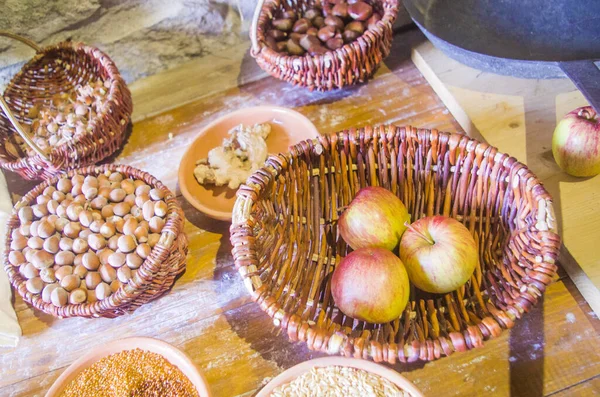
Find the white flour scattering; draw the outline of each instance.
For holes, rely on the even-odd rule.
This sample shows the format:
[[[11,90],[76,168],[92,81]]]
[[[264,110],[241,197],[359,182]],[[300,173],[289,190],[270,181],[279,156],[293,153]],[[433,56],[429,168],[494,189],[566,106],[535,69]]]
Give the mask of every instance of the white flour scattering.
[[[390,381],[380,376],[355,368],[340,366],[330,366],[318,368],[316,367],[288,383],[278,387],[271,393],[271,397],[307,397],[311,396],[330,397],[410,397],[410,394],[400,389]]]
[[[271,125],[266,123],[252,126],[240,125],[229,132],[229,137],[223,140],[223,144],[210,150],[206,159],[200,159],[196,164],[194,175],[199,184],[212,184],[218,186],[226,185],[232,189],[237,189],[241,183],[245,182],[249,176],[263,165],[268,156],[266,140],[271,131]]]

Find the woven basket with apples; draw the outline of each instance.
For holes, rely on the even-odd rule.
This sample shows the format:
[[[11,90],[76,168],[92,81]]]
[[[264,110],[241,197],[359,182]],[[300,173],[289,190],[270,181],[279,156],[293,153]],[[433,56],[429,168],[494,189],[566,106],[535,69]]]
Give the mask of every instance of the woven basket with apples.
[[[537,178],[525,166],[495,148],[462,135],[407,127],[381,126],[347,131],[294,145],[289,153],[270,157],[264,168],[255,173],[239,191],[231,228],[234,261],[252,297],[290,339],[303,341],[313,350],[392,363],[430,360],[483,345],[484,341],[498,336],[532,307],[556,276],[560,240],[556,232],[551,199]]]

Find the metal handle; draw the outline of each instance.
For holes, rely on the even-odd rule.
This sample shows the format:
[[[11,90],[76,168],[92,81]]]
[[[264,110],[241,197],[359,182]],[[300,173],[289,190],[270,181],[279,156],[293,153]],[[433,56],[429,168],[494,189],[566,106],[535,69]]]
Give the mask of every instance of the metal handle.
[[[558,64],[565,74],[572,80],[575,85],[581,92],[593,108],[600,114],[600,70],[592,60],[585,60],[581,61],[573,61],[559,62]]]
[[[47,162],[51,162],[48,154],[39,147],[24,130],[23,128],[10,109],[7,103],[2,95],[0,95],[0,106],[11,123],[17,132],[26,143],[29,146],[40,156]],[[0,36],[11,38],[21,42],[31,47],[38,53],[41,49],[37,44],[30,40],[10,32],[0,30]]]
[[[258,44],[257,33],[257,26],[259,17],[265,0],[258,0],[254,15],[253,16],[252,22],[250,30],[250,36],[252,47],[252,53],[257,54],[260,49]]]

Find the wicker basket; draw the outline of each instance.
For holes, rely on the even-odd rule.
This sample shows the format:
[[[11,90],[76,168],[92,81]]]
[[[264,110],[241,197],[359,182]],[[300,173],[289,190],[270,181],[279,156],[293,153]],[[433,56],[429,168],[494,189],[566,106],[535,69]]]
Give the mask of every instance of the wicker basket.
[[[266,32],[271,29],[270,22],[275,12],[282,9],[305,10],[312,5],[321,5],[325,14],[329,13],[335,1],[307,0],[259,0],[251,29],[251,37],[252,45],[251,54],[264,71],[279,79],[314,90],[323,91],[340,88],[367,81],[375,72],[381,61],[389,55],[392,39],[392,26],[397,16],[399,5],[399,0],[368,0],[374,9],[382,15],[382,19],[374,27],[367,29],[363,35],[353,42],[344,45],[339,49],[327,52],[323,55],[311,56],[307,54],[303,56],[294,56],[274,51],[266,45],[265,36]]]
[[[26,179],[47,179],[63,171],[94,164],[114,153],[124,141],[126,129],[130,121],[132,110],[132,99],[125,82],[111,59],[97,48],[87,46],[81,43],[63,42],[42,49],[29,40],[0,30],[0,36],[10,37],[27,44],[35,50],[36,54],[13,78],[0,98],[0,104],[4,112],[0,112],[0,167],[16,172]],[[30,124],[32,120],[26,116],[35,101],[49,100],[54,94],[73,91],[77,84],[88,81],[93,78],[101,78],[112,82],[107,94],[105,110],[93,119],[94,124],[92,133],[55,147],[50,152],[45,152],[32,142],[28,135],[18,123]],[[34,151],[34,155],[17,158],[5,148],[6,143],[17,132]]]
[[[9,219],[3,261],[5,269],[13,286],[26,302],[47,313],[57,317],[115,317],[132,312],[140,306],[165,294],[173,285],[176,278],[184,272],[188,245],[186,236],[183,232],[184,216],[174,194],[156,178],[145,172],[129,166],[108,164],[101,166],[92,166],[67,172],[70,178],[75,174],[88,175],[98,175],[105,171],[117,171],[127,176],[142,180],[152,187],[163,191],[165,195],[164,199],[168,207],[165,224],[159,241],[138,270],[137,275],[108,298],[93,303],[71,304],[61,307],[42,301],[40,294],[31,294],[26,287],[26,280],[19,272],[17,267],[11,265],[8,260],[10,249],[12,230],[20,225],[17,210],[35,201],[36,197],[41,194],[46,187],[57,182],[59,177],[55,177],[39,185],[29,192],[15,205],[13,213]]]
[[[533,306],[556,276],[560,239],[554,230],[555,221],[550,197],[539,181],[522,163],[490,146],[461,135],[404,127],[381,126],[347,131],[294,145],[288,154],[269,157],[265,167],[249,177],[248,184],[240,188],[233,216],[231,235],[235,264],[254,300],[292,340],[304,341],[313,350],[392,363],[436,359],[441,356],[481,346],[484,340],[498,336]],[[457,291],[444,295],[427,294],[412,287],[408,307],[399,319],[387,324],[369,324],[346,317],[335,307],[330,290],[331,274],[336,264],[350,250],[337,232],[336,223],[342,208],[349,203],[359,188],[370,185],[379,185],[391,190],[405,203],[413,220],[436,214],[443,214],[459,220],[471,231],[480,249],[480,262],[471,280]]]

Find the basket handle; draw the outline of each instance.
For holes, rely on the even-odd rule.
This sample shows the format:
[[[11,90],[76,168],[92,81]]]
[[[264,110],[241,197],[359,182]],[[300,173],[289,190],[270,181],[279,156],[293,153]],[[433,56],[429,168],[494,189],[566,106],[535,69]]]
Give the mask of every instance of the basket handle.
[[[46,161],[51,162],[48,154],[39,147],[23,129],[21,125],[12,112],[4,98],[3,95],[0,95],[0,106],[11,123],[17,132],[26,143],[39,155]],[[10,32],[0,30],[0,36],[7,37],[21,42],[32,48],[38,53],[41,49],[36,43],[28,39]]]
[[[250,37],[252,45],[252,49],[251,50],[253,54],[258,54],[260,48],[258,43],[257,34],[257,30],[258,20],[265,0],[258,0],[250,29]]]

